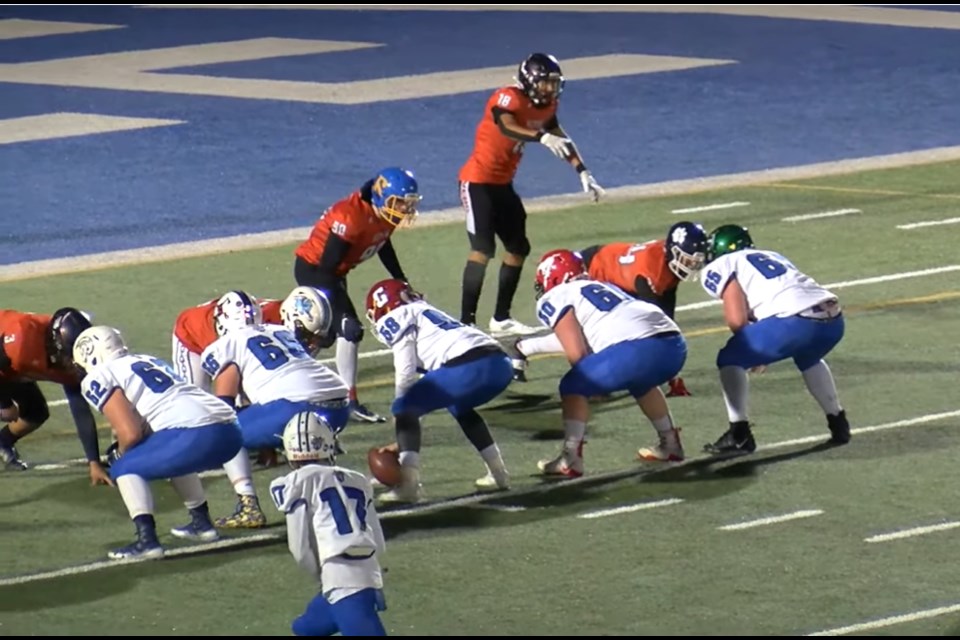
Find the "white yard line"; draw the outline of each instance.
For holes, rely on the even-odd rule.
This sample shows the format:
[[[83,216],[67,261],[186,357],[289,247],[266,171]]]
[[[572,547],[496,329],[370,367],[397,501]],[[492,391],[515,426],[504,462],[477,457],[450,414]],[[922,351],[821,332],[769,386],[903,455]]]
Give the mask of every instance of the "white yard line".
[[[951,218],[933,221],[924,221],[913,223],[909,223],[895,226],[897,229],[904,230],[909,230],[934,226],[954,224],[960,223],[960,217]]]
[[[670,212],[673,214],[679,214],[718,210],[741,207],[750,205],[750,202],[731,202],[729,203],[721,203],[687,208],[675,209]]]
[[[787,222],[794,222],[833,217],[836,217],[861,212],[861,210],[852,208],[847,208],[845,209],[834,210],[815,213],[796,215],[782,218],[782,221]]]
[[[502,501],[528,495],[541,494],[586,483],[593,483],[631,477],[654,471],[651,466],[638,466],[626,470],[585,476],[575,479],[558,482],[551,482],[524,488],[495,493],[474,494],[437,502],[384,511],[380,515],[381,520],[419,515],[479,504],[489,501]],[[116,562],[97,561],[93,563],[38,573],[4,578],[0,578],[0,587],[84,573],[115,566]],[[855,435],[912,426],[960,416],[960,410],[930,414],[893,422],[853,429],[851,433]],[[758,451],[766,451],[808,443],[826,441],[826,433],[814,436],[771,443],[758,447]],[[230,539],[229,546],[241,546],[250,542],[270,539],[283,540],[286,534],[265,533],[263,538],[248,536]],[[178,549],[171,549],[170,553],[184,554],[199,553],[201,549],[208,549],[203,544]],[[708,459],[711,456],[695,456],[670,467],[674,468]],[[207,544],[225,546],[227,540]]]
[[[807,518],[823,514],[823,510],[802,510],[776,516],[765,517],[757,519],[718,527],[720,531],[736,531],[785,522],[793,520]]]
[[[884,542],[918,536],[936,532],[949,530],[960,527],[960,521],[951,521],[933,525],[916,527],[884,534],[879,534],[868,537],[864,539],[865,542],[872,543]]]
[[[672,498],[651,502],[645,502],[583,513],[576,517],[583,519],[593,519],[623,514],[660,507],[676,505],[685,502],[681,499]]]
[[[960,145],[908,152],[753,171],[740,173],[626,186],[607,189],[606,202],[626,201],[638,198],[678,195],[777,182],[814,178],[956,160],[960,159]],[[301,241],[310,233],[310,226],[275,231],[78,256],[34,261],[0,266],[0,282],[67,273],[85,272],[92,269],[171,261],[192,257],[220,254],[229,251],[274,247]],[[525,204],[528,213],[545,212],[589,203],[583,193],[530,198]],[[464,214],[460,207],[424,213],[412,230],[438,224],[462,223]],[[950,14],[960,20],[959,14]]]
[[[916,611],[911,613],[898,615],[858,624],[834,628],[808,634],[808,636],[833,636],[864,632],[896,625],[940,616],[960,612],[960,603],[948,606]]]

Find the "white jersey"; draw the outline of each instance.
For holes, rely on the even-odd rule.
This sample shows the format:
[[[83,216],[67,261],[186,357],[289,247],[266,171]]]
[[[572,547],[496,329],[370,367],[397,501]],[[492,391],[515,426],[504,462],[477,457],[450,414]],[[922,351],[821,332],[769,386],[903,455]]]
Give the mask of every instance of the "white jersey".
[[[703,287],[712,297],[720,299],[728,282],[735,277],[745,294],[751,315],[756,321],[771,317],[786,317],[800,314],[823,302],[837,299],[834,294],[800,271],[785,257],[773,251],[750,249],[744,249],[721,256],[708,264],[701,279]]]
[[[324,595],[339,589],[338,597],[343,597],[363,588],[382,588],[383,584],[379,556],[385,552],[385,540],[373,500],[373,490],[368,479],[357,471],[320,464],[309,464],[273,481],[270,486],[270,493],[277,508],[286,515],[289,550],[299,565],[321,581]]]
[[[401,396],[416,378],[417,370],[432,371],[438,369],[445,363],[475,348],[485,346],[500,347],[496,340],[474,327],[464,325],[425,301],[416,301],[398,307],[380,318],[376,324],[376,336],[379,341],[393,350],[396,374],[396,396]]]
[[[82,382],[82,392],[89,404],[101,412],[112,391],[119,389],[147,423],[152,431],[174,428],[192,428],[234,421],[237,417],[235,411],[219,399],[177,376],[169,364],[152,356],[128,354],[96,367],[85,376]]]
[[[262,404],[281,399],[297,402],[317,402],[346,398],[348,394],[347,386],[340,376],[311,357],[297,341],[292,332],[279,325],[244,326],[221,337],[205,349],[201,357],[205,371],[214,378],[228,365],[234,364],[239,368],[241,379],[241,392],[253,404]]]
[[[576,279],[554,287],[543,295],[537,303],[537,314],[542,323],[552,329],[565,313],[572,312],[578,321],[589,346],[594,353],[618,343],[643,338],[669,332],[680,332],[679,327],[657,306],[634,298],[619,288],[611,284],[587,279]]]

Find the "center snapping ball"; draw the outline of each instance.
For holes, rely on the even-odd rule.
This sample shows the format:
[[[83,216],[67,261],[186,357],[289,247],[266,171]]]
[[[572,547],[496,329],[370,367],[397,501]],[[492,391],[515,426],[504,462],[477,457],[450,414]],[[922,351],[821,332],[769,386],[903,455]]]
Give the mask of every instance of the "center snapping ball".
[[[385,451],[381,452],[379,446],[369,449],[367,458],[369,467],[372,474],[380,483],[393,488],[401,483],[401,469],[398,452],[394,451]]]

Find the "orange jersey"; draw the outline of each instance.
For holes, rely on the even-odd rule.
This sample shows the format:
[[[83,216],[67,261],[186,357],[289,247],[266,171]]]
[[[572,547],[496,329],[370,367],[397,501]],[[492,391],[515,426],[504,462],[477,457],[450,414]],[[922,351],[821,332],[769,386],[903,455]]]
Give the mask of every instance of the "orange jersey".
[[[51,320],[51,315],[26,313],[9,310],[0,310],[0,333],[3,337],[3,348],[12,365],[8,368],[0,371],[0,382],[46,381],[66,385],[76,385],[80,383],[80,377],[75,373],[52,368],[49,362],[46,345],[46,339]]]
[[[187,309],[180,313],[176,320],[174,331],[175,337],[190,351],[199,355],[219,337],[216,332],[214,317],[215,307],[220,298],[218,298]],[[274,299],[259,299],[264,324],[282,324],[279,311],[282,301]]]
[[[636,244],[628,243],[613,243],[602,246],[592,258],[588,271],[590,277],[596,280],[612,283],[630,294],[636,294],[635,281],[638,276],[646,279],[652,291],[659,296],[679,285],[679,280],[669,268],[666,253],[666,242],[662,240],[652,240],[645,243]]]
[[[377,254],[393,233],[394,227],[377,215],[371,204],[361,199],[361,192],[357,191],[330,207],[316,222],[308,239],[298,246],[294,254],[307,262],[315,265],[319,263],[328,239],[332,235],[338,236],[350,244],[350,248],[342,262],[337,267],[335,275],[342,277],[359,264]]]
[[[493,93],[486,103],[484,113],[476,130],[475,142],[472,154],[460,170],[459,181],[464,182],[499,184],[508,184],[514,179],[523,153],[524,142],[513,139],[503,134],[493,117],[493,109],[498,108],[512,114],[520,125],[538,131],[555,117],[557,109],[556,101],[542,108],[536,107],[519,87],[512,86],[499,89]]]

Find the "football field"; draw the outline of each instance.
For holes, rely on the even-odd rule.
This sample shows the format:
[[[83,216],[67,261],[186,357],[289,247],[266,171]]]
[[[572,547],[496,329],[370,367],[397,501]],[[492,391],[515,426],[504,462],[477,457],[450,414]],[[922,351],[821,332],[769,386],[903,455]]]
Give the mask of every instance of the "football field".
[[[954,563],[960,516],[953,489],[960,450],[960,398],[956,391],[960,302],[955,224],[960,222],[959,161],[809,179],[775,182],[539,212],[529,219],[534,258],[552,248],[661,237],[677,219],[701,221],[708,230],[731,221],[748,226],[758,247],[776,250],[838,294],[847,318],[846,337],[828,358],[855,435],[848,446],[829,447],[826,421],[791,362],[780,363],[751,378],[751,413],[759,448],[752,456],[714,463],[699,451],[727,428],[714,360],[730,332],[698,283],[681,284],[677,319],[688,339],[689,357],[682,375],[694,396],[670,400],[689,459],[669,467],[634,461],[635,451],[656,437],[628,396],[594,404],[585,450],[586,476],[578,480],[544,484],[535,474],[537,460],[558,451],[562,437],[557,382],[567,367],[561,357],[532,360],[527,383],[516,383],[481,411],[491,424],[513,478],[514,489],[490,496],[473,496],[472,483],[485,469],[449,415],[430,415],[425,422],[422,474],[427,504],[381,513],[388,540],[385,625],[391,635],[794,635],[817,634],[954,635],[960,631],[960,596]],[[2,559],[0,566],[0,635],[286,635],[314,588],[286,551],[283,522],[270,504],[265,488],[284,468],[258,469],[255,480],[270,523],[265,530],[226,534],[223,542],[193,547],[164,533],[187,517],[169,485],[155,482],[158,529],[171,557],[159,562],[112,564],[104,560],[107,549],[131,541],[134,530],[116,490],[88,485],[68,411],[58,402],[49,423],[19,445],[21,455],[38,467],[26,473],[0,472]],[[52,302],[89,309],[100,322],[120,327],[133,349],[168,358],[173,321],[181,310],[237,287],[259,296],[282,297],[293,287],[291,245],[1,282],[0,297],[8,309],[47,310]],[[410,280],[433,303],[456,316],[467,240],[460,223],[419,227],[395,235],[395,246]],[[362,342],[361,401],[386,413],[393,393],[392,363],[369,333]],[[392,426],[351,423],[343,437],[345,466],[365,470],[367,448],[392,441]],[[234,498],[226,478],[213,473],[204,481],[215,516],[233,509]],[[379,262],[370,260],[350,275],[351,294],[361,309],[368,285],[384,276]],[[513,312],[519,320],[534,324],[533,265],[528,262]],[[492,313],[498,268],[492,262],[481,304],[481,323]]]

